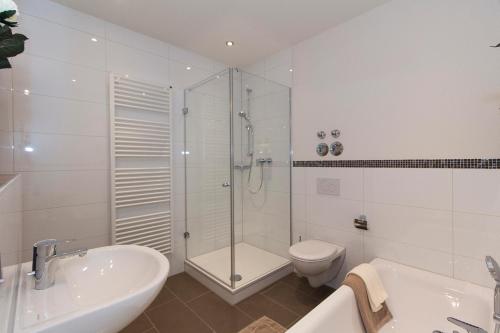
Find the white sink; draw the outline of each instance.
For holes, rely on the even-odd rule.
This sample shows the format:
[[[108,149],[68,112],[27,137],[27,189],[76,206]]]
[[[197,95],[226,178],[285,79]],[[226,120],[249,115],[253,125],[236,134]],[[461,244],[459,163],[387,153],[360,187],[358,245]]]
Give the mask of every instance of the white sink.
[[[170,264],[165,256],[153,249],[131,245],[118,245],[89,250],[85,258],[76,257],[60,260],[55,285],[44,290],[35,290],[33,278],[26,275],[31,269],[31,263],[24,263],[22,268],[21,283],[18,294],[14,332],[79,333],[115,333],[125,327],[145,310],[158,294],[166,280]]]

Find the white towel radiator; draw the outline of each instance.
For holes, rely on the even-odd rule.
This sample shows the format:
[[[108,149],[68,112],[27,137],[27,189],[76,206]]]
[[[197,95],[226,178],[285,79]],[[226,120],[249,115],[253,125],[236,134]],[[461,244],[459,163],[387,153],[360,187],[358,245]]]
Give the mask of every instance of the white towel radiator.
[[[172,238],[172,188],[171,171],[172,167],[171,108],[171,88],[130,79],[119,75],[111,74],[110,79],[110,138],[111,166],[111,202],[112,236],[113,244],[135,244],[151,247],[165,254],[171,253],[173,245]]]

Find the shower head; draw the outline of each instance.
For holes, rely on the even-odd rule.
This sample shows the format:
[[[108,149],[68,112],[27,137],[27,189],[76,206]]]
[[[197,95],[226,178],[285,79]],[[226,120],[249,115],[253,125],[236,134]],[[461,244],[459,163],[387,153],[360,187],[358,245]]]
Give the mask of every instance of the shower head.
[[[500,283],[500,268],[497,262],[490,256],[486,256],[485,260],[486,264],[487,267],[490,273],[494,280],[498,283]]]

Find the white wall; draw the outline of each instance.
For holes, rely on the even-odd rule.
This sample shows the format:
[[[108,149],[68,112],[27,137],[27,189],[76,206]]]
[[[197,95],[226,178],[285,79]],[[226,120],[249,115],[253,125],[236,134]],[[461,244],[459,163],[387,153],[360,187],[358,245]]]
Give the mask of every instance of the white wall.
[[[484,256],[490,255],[500,259],[500,172],[495,170],[349,168],[294,168],[293,221],[295,242],[300,235],[304,239],[320,239],[344,246],[347,250],[347,259],[344,273],[356,265],[380,257],[441,274],[487,286],[493,286],[493,282],[484,264]],[[340,179],[340,196],[317,195],[316,178],[327,178]],[[361,231],[353,228],[353,222],[361,213],[368,217],[369,231]]]
[[[19,263],[21,258],[22,240],[22,177],[19,175],[0,175],[0,251],[2,267]]]
[[[18,31],[25,33],[29,38],[24,53],[13,59],[13,69],[0,71],[0,102],[4,111],[0,115],[0,171],[21,173],[23,177],[24,207],[24,260],[30,259],[33,241],[49,237],[78,239],[75,245],[94,247],[108,244],[110,236],[109,212],[108,93],[108,73],[112,72],[173,87],[175,96],[174,107],[175,130],[179,129],[182,122],[183,88],[223,68],[223,65],[193,53],[125,29],[45,0],[19,0],[21,17]],[[184,242],[180,237],[184,231],[184,222],[181,215],[176,215],[173,220],[176,234],[172,274],[182,269],[182,261],[184,257]],[[179,213],[183,209],[181,184],[177,181],[174,193]],[[174,149],[179,159],[182,134],[175,133]],[[174,177],[182,178],[182,173],[176,168]],[[25,146],[33,147],[34,152],[25,152]],[[12,155],[12,136],[15,149]]]
[[[500,151],[499,73],[500,52],[487,46],[498,42],[500,3],[494,0],[393,0],[393,1],[282,52],[291,54],[293,73],[292,107],[294,160],[476,158],[498,158]],[[484,265],[484,256],[488,254],[500,259],[499,231],[500,225],[500,170],[434,169],[334,168],[293,168],[293,240],[316,238],[339,244],[347,248],[347,263],[344,272],[358,264],[380,257],[491,287],[492,281]],[[343,132],[339,140],[345,144],[345,152],[337,159],[331,155],[321,159],[315,152],[315,146],[321,141],[315,136],[318,130],[329,132],[336,127]],[[317,195],[316,178],[340,178],[340,196]],[[354,229],[351,222],[361,214],[367,214],[370,231],[364,232]],[[284,68],[291,63],[282,56],[279,67]],[[250,68],[260,68],[271,59],[267,59]],[[324,141],[330,144],[335,139],[328,137]]]
[[[500,40],[500,3],[496,0],[395,0],[295,46],[293,50],[294,84],[293,98],[294,118],[294,151],[296,160],[314,160],[318,158],[314,149],[319,140],[314,134],[319,130],[341,129],[341,140],[345,147],[342,159],[463,158],[494,158],[500,154],[499,110],[500,100],[498,89],[500,85],[500,51],[489,47]]]

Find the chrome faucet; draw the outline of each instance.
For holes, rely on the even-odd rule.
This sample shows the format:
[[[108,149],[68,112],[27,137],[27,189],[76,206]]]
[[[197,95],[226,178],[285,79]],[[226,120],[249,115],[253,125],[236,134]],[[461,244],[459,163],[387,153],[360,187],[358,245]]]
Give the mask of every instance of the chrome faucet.
[[[490,256],[486,256],[485,260],[487,268],[491,275],[494,280],[495,280],[496,284],[494,292],[494,311],[493,318],[495,321],[495,333],[500,333],[500,268],[497,262]]]
[[[33,245],[33,249],[32,272],[28,275],[33,275],[35,280],[35,289],[40,290],[46,289],[55,284],[55,275],[56,267],[55,263],[60,259],[75,256],[84,257],[87,253],[87,249],[85,248],[62,253],[57,253],[57,245],[63,243],[71,243],[71,240],[61,241],[53,239],[48,239],[46,240],[38,241]]]

